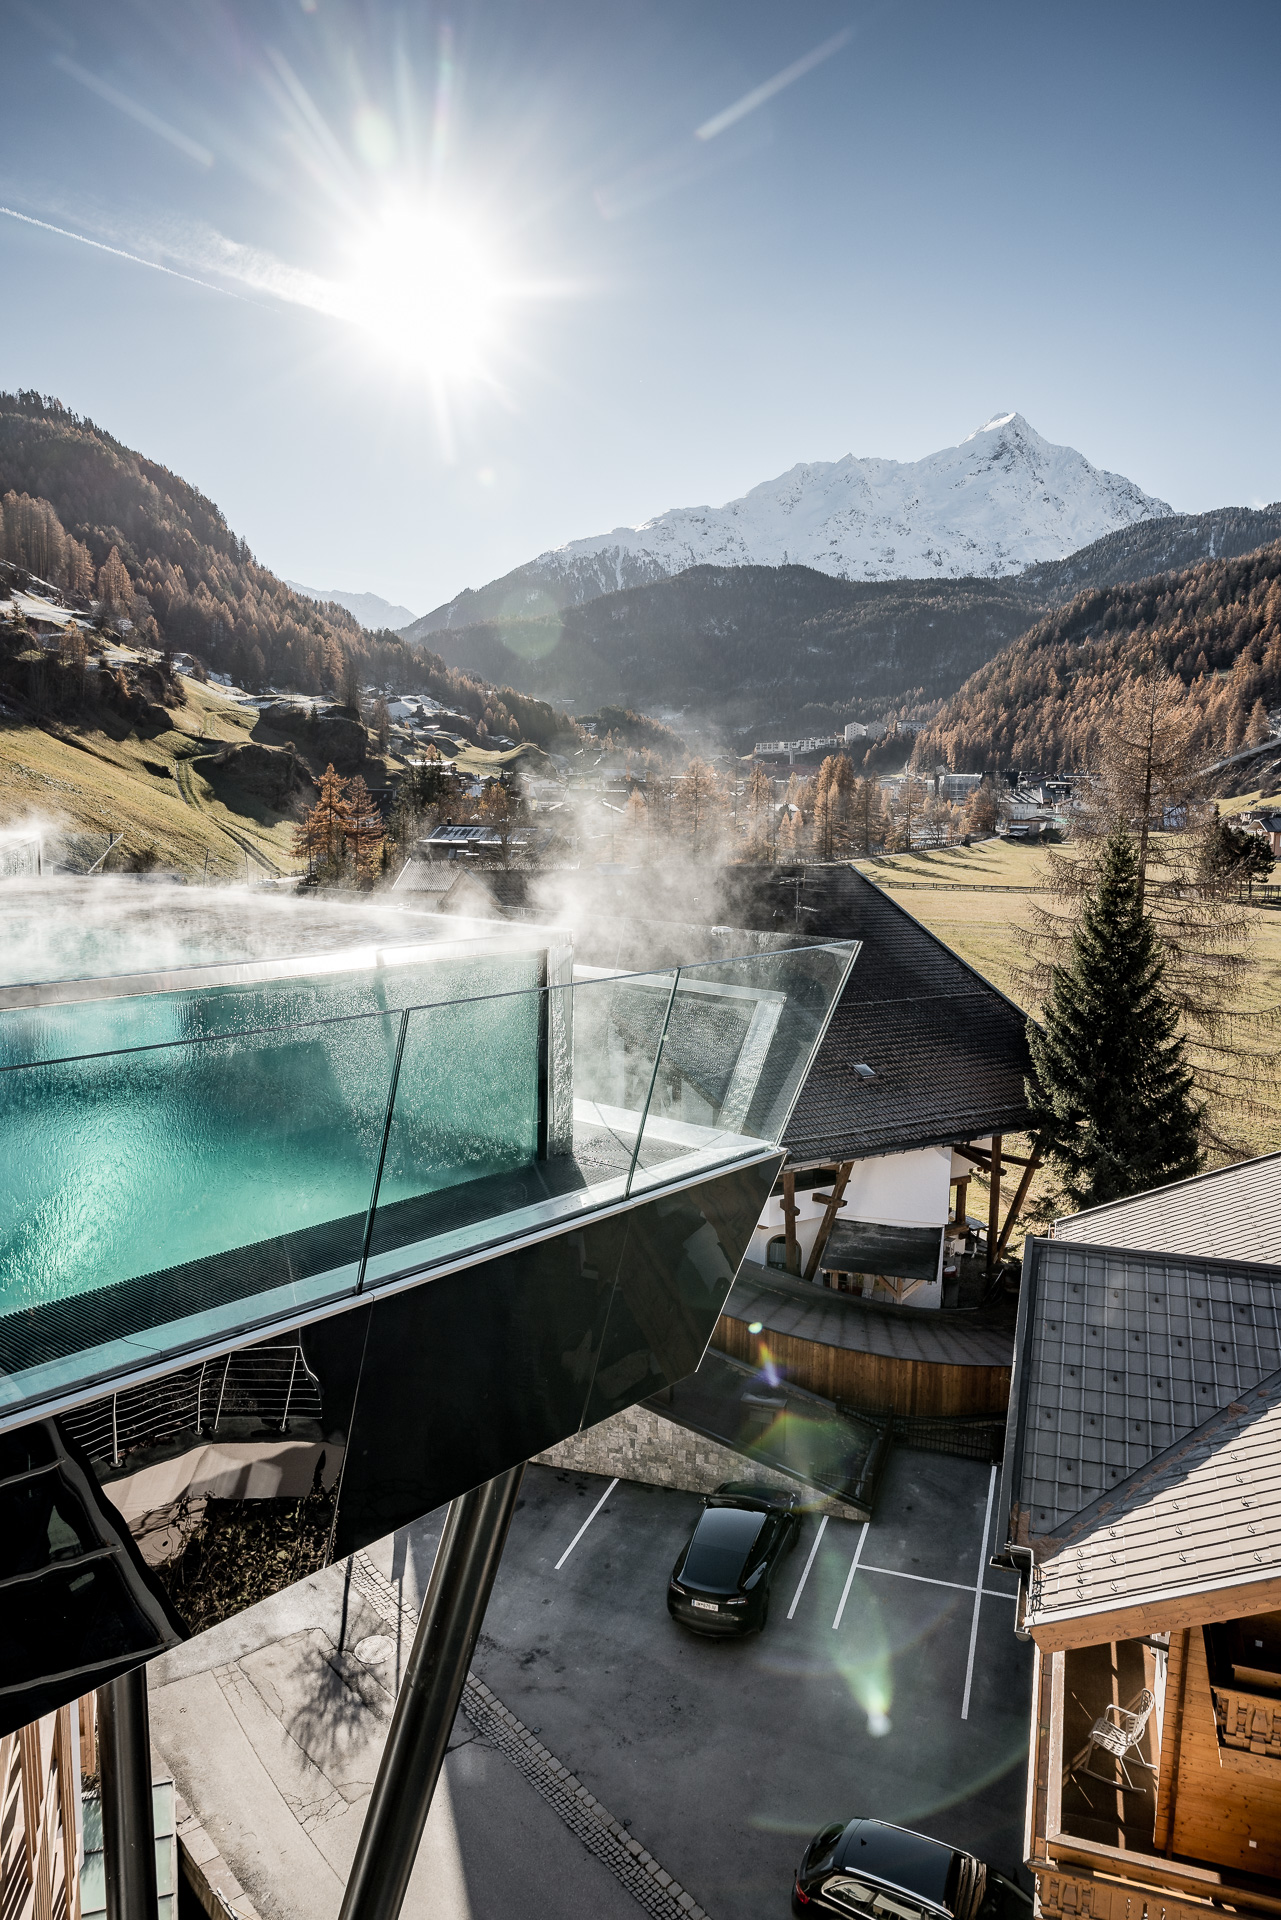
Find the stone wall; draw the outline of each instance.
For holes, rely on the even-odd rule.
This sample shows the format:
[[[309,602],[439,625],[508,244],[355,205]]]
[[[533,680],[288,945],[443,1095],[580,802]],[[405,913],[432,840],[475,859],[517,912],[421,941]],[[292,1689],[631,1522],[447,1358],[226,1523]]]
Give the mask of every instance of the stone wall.
[[[642,1404],[624,1411],[534,1457],[539,1464],[699,1493],[708,1493],[727,1480],[755,1479],[776,1487],[803,1490],[814,1510],[851,1518],[856,1510],[842,1501],[824,1494],[792,1476],[764,1465],[726,1445],[677,1424]]]

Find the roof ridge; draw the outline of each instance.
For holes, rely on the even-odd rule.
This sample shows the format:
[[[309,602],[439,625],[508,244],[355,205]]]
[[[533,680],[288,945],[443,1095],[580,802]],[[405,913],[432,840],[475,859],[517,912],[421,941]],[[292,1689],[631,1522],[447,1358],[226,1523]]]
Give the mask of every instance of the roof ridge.
[[[1270,1153],[1253,1156],[1218,1167],[1205,1169],[1200,1173],[1150,1189],[1057,1218],[1054,1222],[1055,1226],[1133,1206],[1136,1202],[1159,1198],[1196,1185],[1265,1165],[1271,1161],[1281,1161],[1281,1149]]]
[[[892,897],[888,891],[862,872],[851,862],[846,870],[850,872],[864,885],[868,887],[901,917],[923,932],[933,943],[969,973],[980,986],[1000,1000],[1024,1021],[1040,1028],[1039,1024],[1007,994],[932,930]]]
[[[1208,1415],[1204,1420],[1138,1467],[1133,1472],[1079,1509],[1060,1532],[1030,1541],[1036,1559],[1049,1558],[1073,1546],[1111,1512],[1121,1509],[1127,1499],[1139,1490],[1146,1479],[1164,1476],[1181,1456],[1204,1447],[1212,1429],[1218,1426],[1243,1426],[1281,1403],[1281,1369],[1277,1369]],[[1250,1407],[1251,1400],[1261,1404]]]

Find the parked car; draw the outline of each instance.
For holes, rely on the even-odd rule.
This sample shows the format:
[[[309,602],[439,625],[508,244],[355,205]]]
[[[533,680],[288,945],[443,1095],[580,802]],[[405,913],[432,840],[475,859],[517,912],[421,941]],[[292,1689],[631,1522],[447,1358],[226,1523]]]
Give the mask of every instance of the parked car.
[[[825,1826],[810,1842],[798,1868],[792,1895],[793,1913],[799,1916],[834,1914],[866,1920],[1031,1920],[1033,1901],[1016,1883],[968,1853],[912,1831],[870,1818]]]
[[[681,1625],[710,1636],[738,1635],[764,1626],[768,1615],[771,1584],[780,1561],[795,1545],[800,1533],[801,1492],[775,1488],[761,1482],[727,1482],[705,1498],[704,1508],[691,1538],[677,1558],[668,1587],[668,1611]]]

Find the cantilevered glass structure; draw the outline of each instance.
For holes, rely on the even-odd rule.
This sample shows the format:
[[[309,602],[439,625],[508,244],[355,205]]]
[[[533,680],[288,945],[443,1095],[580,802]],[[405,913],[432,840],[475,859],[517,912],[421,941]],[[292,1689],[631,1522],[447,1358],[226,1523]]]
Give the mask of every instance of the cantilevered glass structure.
[[[678,1379],[698,1364],[779,1164],[778,1143],[857,948],[781,939],[747,955],[644,970],[576,966],[570,935],[553,927],[85,881],[0,890],[0,1436],[12,1485],[50,1509],[47,1535],[21,1569],[0,1566],[0,1637],[21,1649],[0,1681],[7,1726],[182,1637],[187,1604],[142,1528],[194,1499],[306,1497],[325,1506],[329,1552],[346,1552]],[[86,1553],[98,1571],[77,1587],[69,1564]],[[276,1400],[254,1399],[269,1372]]]
[[[116,974],[2,982],[0,1005],[0,1415],[59,1402],[95,1383],[318,1313],[372,1288],[401,1284],[668,1184],[727,1167],[773,1148],[849,959],[841,949],[811,947],[652,973],[575,972],[568,936],[550,929],[390,916],[382,940],[369,939],[368,917],[311,913],[298,930],[279,912],[275,944],[300,939],[303,950]],[[87,957],[63,936],[61,965]],[[91,925],[82,947],[103,945],[104,929]]]

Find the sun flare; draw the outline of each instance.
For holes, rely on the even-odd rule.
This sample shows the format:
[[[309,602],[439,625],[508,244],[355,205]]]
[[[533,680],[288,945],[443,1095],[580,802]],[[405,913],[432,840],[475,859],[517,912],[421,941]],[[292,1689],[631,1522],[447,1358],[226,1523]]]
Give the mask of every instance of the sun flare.
[[[344,314],[392,358],[423,370],[434,382],[461,383],[485,377],[500,339],[505,293],[490,250],[481,236],[436,212],[404,207],[389,209],[369,225],[353,248],[342,300]]]

